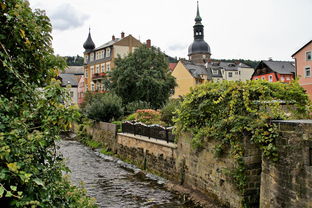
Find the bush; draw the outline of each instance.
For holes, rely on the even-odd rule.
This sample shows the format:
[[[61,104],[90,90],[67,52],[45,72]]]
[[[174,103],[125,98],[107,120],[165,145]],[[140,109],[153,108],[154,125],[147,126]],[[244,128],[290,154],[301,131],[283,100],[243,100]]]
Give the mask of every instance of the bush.
[[[128,103],[125,107],[126,114],[130,114],[134,113],[139,109],[149,109],[151,108],[150,103],[143,101],[133,101],[135,102]]]
[[[152,109],[144,109],[140,110],[137,110],[135,114],[135,120],[149,125],[151,124],[155,124],[164,125],[164,123],[160,121],[160,112]]]
[[[122,102],[121,98],[116,95],[110,93],[106,93],[102,94],[98,93],[91,96],[93,98],[89,99],[93,102],[87,104],[85,110],[87,116],[91,119],[98,121],[111,122],[109,121],[115,120],[119,118],[123,115]]]
[[[172,120],[175,114],[176,109],[178,108],[180,104],[180,100],[176,99],[170,99],[167,104],[161,109],[161,121],[165,122],[168,126],[173,126],[174,124],[173,120]]]

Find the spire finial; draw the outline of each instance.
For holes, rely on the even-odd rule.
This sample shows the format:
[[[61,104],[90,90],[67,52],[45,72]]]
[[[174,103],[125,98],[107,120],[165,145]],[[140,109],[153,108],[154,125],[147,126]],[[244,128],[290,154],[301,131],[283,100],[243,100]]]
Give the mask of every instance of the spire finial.
[[[195,20],[196,23],[200,23],[202,20],[201,16],[200,18],[199,7],[199,1],[197,1],[197,12]]]

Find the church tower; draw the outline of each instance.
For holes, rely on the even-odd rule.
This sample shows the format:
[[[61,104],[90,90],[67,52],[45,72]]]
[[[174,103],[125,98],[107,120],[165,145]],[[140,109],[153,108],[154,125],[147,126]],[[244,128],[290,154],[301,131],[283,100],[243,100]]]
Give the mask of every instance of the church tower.
[[[197,3],[197,13],[195,19],[195,24],[193,27],[194,35],[194,39],[193,43],[189,46],[188,50],[188,54],[189,58],[193,63],[198,64],[205,64],[210,58],[211,54],[210,47],[204,40],[204,25],[201,23],[202,19],[200,16],[199,9],[198,0]]]

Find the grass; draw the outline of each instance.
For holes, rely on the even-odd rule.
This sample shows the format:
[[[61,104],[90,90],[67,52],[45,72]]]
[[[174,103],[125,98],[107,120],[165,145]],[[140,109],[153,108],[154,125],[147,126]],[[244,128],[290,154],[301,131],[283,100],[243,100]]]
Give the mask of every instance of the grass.
[[[113,155],[113,152],[107,150],[107,148],[103,148],[100,150],[100,154],[101,153],[105,155],[111,155],[109,156]]]
[[[91,148],[94,149],[99,148],[101,145],[101,143],[94,140],[88,140],[84,142],[86,143],[85,144]]]

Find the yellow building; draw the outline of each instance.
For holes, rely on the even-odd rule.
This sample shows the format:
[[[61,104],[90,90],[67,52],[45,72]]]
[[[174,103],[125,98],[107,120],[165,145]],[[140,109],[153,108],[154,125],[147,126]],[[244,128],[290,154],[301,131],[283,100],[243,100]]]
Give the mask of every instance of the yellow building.
[[[174,95],[173,93],[172,98],[178,98],[185,95],[189,93],[191,89],[192,88],[199,84],[201,84],[207,81],[210,81],[212,77],[211,72],[212,71],[208,69],[203,65],[198,65],[186,60],[180,60],[174,69],[172,73],[172,74],[176,79],[177,85],[175,88]]]
[[[133,51],[142,44],[139,40],[135,39],[131,34],[125,37],[125,33],[122,32],[120,38],[117,38],[113,35],[110,41],[96,48],[91,36],[90,31],[89,32],[88,37],[83,46],[85,50],[84,53],[84,67],[85,87],[85,91],[89,91],[104,92],[106,91],[104,83],[104,80],[107,75],[107,73],[115,67],[115,59],[119,56],[122,58],[126,56]],[[150,40],[147,40],[147,45],[150,45]]]

